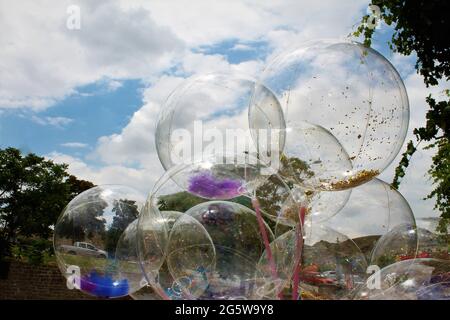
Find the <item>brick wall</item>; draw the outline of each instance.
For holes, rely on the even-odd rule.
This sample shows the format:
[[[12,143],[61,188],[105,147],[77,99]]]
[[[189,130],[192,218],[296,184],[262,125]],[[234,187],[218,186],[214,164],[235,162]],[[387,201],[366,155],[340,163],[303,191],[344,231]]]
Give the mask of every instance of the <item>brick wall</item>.
[[[21,262],[16,261],[12,261],[10,267],[8,275],[6,279],[0,279],[0,299],[45,299],[86,300],[91,300],[95,298],[83,293],[78,290],[69,290],[66,286],[65,279],[60,272],[57,266],[50,265],[40,266],[36,266]]]

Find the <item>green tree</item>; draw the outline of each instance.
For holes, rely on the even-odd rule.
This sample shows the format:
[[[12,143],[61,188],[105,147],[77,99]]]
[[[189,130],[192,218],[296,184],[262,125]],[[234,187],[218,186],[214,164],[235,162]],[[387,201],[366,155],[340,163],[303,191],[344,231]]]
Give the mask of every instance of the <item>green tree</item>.
[[[71,209],[72,215],[65,215],[58,224],[56,231],[60,236],[73,241],[74,242],[79,241],[83,242],[88,240],[92,241],[98,237],[102,240],[104,240],[106,236],[106,221],[103,216],[105,210],[108,206],[107,202],[98,198],[95,194],[91,194],[85,199],[86,203],[82,205],[75,206]],[[73,219],[74,215],[78,218]]]
[[[394,32],[389,44],[390,48],[395,52],[408,56],[414,53],[417,55],[416,70],[422,76],[427,87],[438,85],[440,80],[448,81],[450,76],[450,38],[445,30],[450,30],[450,23],[448,17],[450,10],[450,2],[438,0],[372,0],[371,4],[379,7],[381,12],[380,17],[387,25],[393,26]],[[393,185],[397,189],[401,180],[404,176],[411,157],[417,149],[419,143],[424,142],[429,144],[425,148],[436,147],[436,154],[432,157],[433,162],[428,172],[432,178],[434,189],[426,198],[435,198],[435,209],[440,210],[441,216],[438,231],[446,235],[450,224],[450,90],[445,90],[445,100],[438,101],[430,95],[425,100],[429,107],[426,117],[426,123],[424,127],[414,129],[414,134],[418,143],[409,142],[395,173]],[[367,22],[374,17],[366,15],[362,18],[362,22],[354,33],[356,37],[363,35],[365,45],[370,46],[376,29],[372,28]]]
[[[106,239],[105,250],[111,253],[115,252],[116,247],[120,237],[127,227],[136,219],[137,219],[139,214],[138,207],[134,201],[125,199],[121,199],[123,200],[115,201],[114,203],[112,211],[115,215],[111,226],[106,235]]]
[[[67,165],[55,163],[31,153],[24,156],[19,150],[12,148],[0,149],[0,259],[11,254],[11,247],[21,238],[37,238],[48,239],[52,233],[52,228],[57,218],[65,206],[75,194],[94,185],[89,182],[79,180],[67,173]]]
[[[70,193],[69,197],[72,199],[76,196],[84,191],[94,187],[95,186],[92,182],[84,180],[80,180],[76,177],[72,175],[70,175],[66,181],[69,185],[69,189]]]

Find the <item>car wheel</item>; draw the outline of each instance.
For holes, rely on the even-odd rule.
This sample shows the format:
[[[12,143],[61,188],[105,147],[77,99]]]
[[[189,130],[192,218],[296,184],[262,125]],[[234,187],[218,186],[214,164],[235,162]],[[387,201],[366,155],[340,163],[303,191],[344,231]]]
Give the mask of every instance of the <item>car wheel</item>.
[[[76,252],[74,251],[69,251],[68,254],[75,255],[76,255]]]
[[[106,256],[102,254],[98,256],[98,258],[105,259],[106,259]]]

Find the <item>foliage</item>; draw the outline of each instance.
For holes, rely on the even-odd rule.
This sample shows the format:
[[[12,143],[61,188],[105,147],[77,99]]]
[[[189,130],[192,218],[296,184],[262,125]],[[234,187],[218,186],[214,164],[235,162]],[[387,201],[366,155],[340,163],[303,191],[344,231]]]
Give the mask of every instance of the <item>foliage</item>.
[[[115,252],[116,247],[120,237],[130,223],[137,219],[139,214],[138,207],[135,203],[135,201],[125,199],[121,199],[123,200],[115,201],[112,210],[115,213],[112,224],[106,235],[105,250],[111,253]]]
[[[193,195],[187,192],[178,192],[178,193],[166,195],[161,197],[158,204],[160,211],[171,211],[186,212],[190,208],[198,204],[205,202],[206,200],[202,198]]]
[[[36,265],[44,263],[44,260],[49,258],[52,254],[52,241],[47,239],[37,238],[19,238],[16,242],[12,249],[12,256],[17,260],[24,260],[31,264],[35,264]]]
[[[92,239],[98,236],[100,239],[104,240],[106,236],[105,227],[106,221],[103,219],[102,214],[108,205],[106,201],[100,200],[94,195],[89,195],[86,199],[86,205],[80,205],[70,209],[72,213],[71,215],[64,215],[57,227],[57,233],[63,238],[71,239],[74,242],[80,241],[82,242],[86,241],[86,238]],[[77,216],[76,220],[70,217]]]
[[[433,0],[372,0],[371,4],[379,7],[381,11],[381,19],[388,25],[394,27],[394,33],[389,44],[392,50],[404,55],[411,55],[414,51],[417,55],[416,69],[424,78],[426,85],[437,85],[439,79],[445,78],[448,80],[450,76],[450,49],[448,36],[444,30],[449,30],[448,12],[450,12],[450,5],[449,1]],[[362,18],[362,22],[354,34],[356,36],[364,35],[364,44],[370,46],[373,35],[376,29],[368,27],[367,23],[371,17],[366,15]]]
[[[427,197],[428,200],[436,196],[435,208],[441,212],[441,219],[438,228],[438,232],[442,234],[447,234],[450,223],[450,191],[450,144],[447,138],[440,140],[434,144],[437,148],[437,152],[433,157],[433,163],[429,172],[433,180],[435,188]]]
[[[389,44],[392,51],[408,56],[414,53],[418,56],[415,66],[418,73],[423,76],[426,87],[438,85],[440,80],[448,81],[450,77],[450,39],[445,31],[450,29],[450,23],[448,17],[450,10],[450,2],[437,0],[372,0],[371,4],[379,7],[381,12],[379,18],[394,29],[394,33]],[[424,127],[413,129],[418,143],[415,147],[411,140],[407,145],[407,149],[403,154],[395,173],[393,187],[398,188],[401,178],[405,175],[405,171],[409,164],[409,160],[417,149],[418,144],[423,141],[432,143],[427,147],[438,147],[433,159],[433,164],[428,172],[432,178],[434,189],[426,198],[428,199],[435,198],[435,208],[441,212],[441,218],[438,231],[447,234],[450,223],[450,134],[450,99],[449,90],[445,90],[446,99],[437,102],[430,94],[426,99],[429,109],[426,115],[426,123]],[[365,14],[361,23],[353,35],[358,37],[364,35],[364,45],[371,46],[372,38],[376,29],[370,27],[368,23],[373,17]]]
[[[67,164],[57,164],[31,153],[23,156],[18,149],[12,148],[0,149],[0,259],[11,254],[11,248],[13,244],[19,244],[19,239],[29,238],[46,240],[35,240],[25,246],[23,251],[43,252],[52,246],[47,244],[47,249],[43,248],[43,243],[52,235],[52,227],[62,210],[74,195],[94,185],[89,182],[79,180],[67,173]],[[31,258],[38,262],[40,258]]]
[[[377,264],[379,268],[383,268],[389,265],[393,264],[398,261],[394,255],[386,254],[381,256],[380,256],[377,261],[378,264]]]

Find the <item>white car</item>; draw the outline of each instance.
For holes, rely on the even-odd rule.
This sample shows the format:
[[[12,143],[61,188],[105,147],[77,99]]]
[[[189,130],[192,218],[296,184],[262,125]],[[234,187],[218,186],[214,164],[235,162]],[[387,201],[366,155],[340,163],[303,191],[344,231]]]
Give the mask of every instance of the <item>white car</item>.
[[[65,253],[76,255],[89,256],[94,256],[100,258],[107,258],[108,256],[107,252],[103,250],[101,250],[97,248],[93,245],[89,243],[83,242],[75,242],[74,245],[61,245],[59,249],[60,249],[60,252]]]

